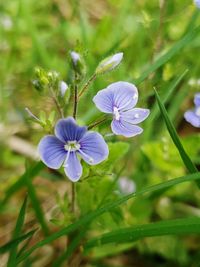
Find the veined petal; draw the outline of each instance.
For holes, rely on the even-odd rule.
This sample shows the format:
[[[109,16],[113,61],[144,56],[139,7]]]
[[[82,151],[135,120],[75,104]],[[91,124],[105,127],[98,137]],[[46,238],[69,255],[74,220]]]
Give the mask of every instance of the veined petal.
[[[111,91],[106,88],[107,89],[100,90],[93,99],[93,101],[98,109],[103,112],[106,113],[112,113],[113,111],[113,103],[114,105],[113,99],[113,95],[112,91]]]
[[[88,164],[93,165],[97,164],[101,162],[107,158],[109,153],[108,147],[102,136],[98,133],[90,131],[85,134],[79,142],[80,146],[79,152],[81,156]]]
[[[64,169],[65,173],[69,179],[73,182],[77,182],[80,178],[82,174],[82,167],[80,161],[77,156],[76,153],[77,152],[70,152],[67,160],[64,164]]]
[[[132,137],[142,133],[143,131],[144,130],[140,127],[129,123],[123,120],[113,120],[111,124],[111,127],[114,134],[118,135],[122,135],[126,137]]]
[[[194,103],[196,107],[200,107],[200,93],[196,93],[198,94],[195,94],[194,99]]]
[[[67,154],[64,148],[64,143],[54,136],[49,135],[42,138],[38,146],[38,150],[42,161],[50,168],[55,169],[59,169],[63,163]]]
[[[85,133],[87,129],[87,127],[81,127],[77,125],[75,120],[71,117],[69,117],[65,119],[60,119],[57,123],[55,127],[55,134],[59,140],[60,139],[62,142],[73,141],[79,141]]]
[[[200,116],[197,116],[195,112],[191,110],[190,110],[186,112],[185,112],[184,116],[185,120],[191,124],[193,126],[199,128],[200,126]]]
[[[132,84],[127,82],[119,81],[120,82],[113,83],[107,87],[107,90],[113,93],[113,106],[117,107],[120,110],[125,110],[132,109],[136,104],[138,100],[138,91],[136,87]]]
[[[129,123],[133,124],[137,124],[143,121],[148,117],[150,113],[149,109],[138,108],[134,108],[134,109],[126,111],[120,113],[121,119]]]

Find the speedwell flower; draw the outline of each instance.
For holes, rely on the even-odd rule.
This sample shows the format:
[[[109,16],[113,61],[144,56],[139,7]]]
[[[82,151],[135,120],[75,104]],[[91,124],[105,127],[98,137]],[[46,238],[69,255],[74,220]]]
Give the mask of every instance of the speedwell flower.
[[[100,134],[92,131],[87,131],[87,127],[81,127],[77,125],[75,120],[71,117],[64,119],[60,119],[57,123],[55,127],[55,135],[48,135],[42,138],[39,144],[38,148],[41,159],[49,168],[55,169],[59,169],[63,165],[66,174],[71,181],[75,182],[79,180],[82,174],[82,167],[80,161],[80,157],[86,162],[91,165],[95,165],[100,163],[108,157],[108,147],[103,138]]]
[[[200,0],[194,0],[194,4],[199,8],[200,8]]]
[[[200,128],[200,93],[197,93],[194,98],[194,100],[195,108],[193,110],[189,110],[185,112],[184,116],[185,120],[191,124],[191,125],[195,127]]]
[[[148,109],[138,108],[133,108],[136,104],[138,100],[138,91],[136,87],[132,84],[127,82],[120,81],[112,84],[107,87],[107,88],[100,91],[97,94],[93,99],[94,103],[101,112],[112,114],[113,118],[111,125],[112,130],[114,134],[118,135],[122,135],[126,137],[132,137],[142,133],[143,129],[135,125],[143,121],[147,118],[150,113]]]

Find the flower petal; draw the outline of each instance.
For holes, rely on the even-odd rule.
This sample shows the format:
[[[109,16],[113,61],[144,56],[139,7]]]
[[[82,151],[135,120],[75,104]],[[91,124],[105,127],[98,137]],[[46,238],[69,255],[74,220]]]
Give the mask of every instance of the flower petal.
[[[107,89],[100,90],[93,99],[93,101],[98,109],[103,112],[106,113],[112,113],[113,111],[113,95],[112,91],[111,91],[106,88]]]
[[[125,110],[132,109],[136,104],[138,100],[138,91],[136,87],[132,84],[127,82],[119,81],[108,86],[107,89],[113,93],[113,105],[119,109],[120,110]]]
[[[200,116],[197,116],[194,111],[190,110],[186,112],[185,112],[184,116],[185,120],[195,127],[198,127],[199,129],[200,125]]]
[[[64,148],[64,143],[54,136],[49,135],[42,138],[38,146],[38,150],[42,161],[50,168],[55,169],[59,169],[64,161],[67,154]]]
[[[77,125],[75,120],[71,117],[69,117],[65,119],[60,119],[57,123],[55,127],[55,134],[59,140],[60,139],[62,142],[73,141],[79,141],[85,133],[87,129],[87,127],[81,127]]]
[[[194,99],[194,103],[196,107],[200,107],[200,93],[196,93],[198,94],[195,94]]]
[[[134,109],[126,111],[120,113],[121,119],[122,119],[127,122],[133,124],[137,124],[143,121],[149,116],[150,112],[148,109],[136,108],[134,108]]]
[[[111,127],[114,134],[118,135],[122,135],[126,137],[132,137],[142,133],[143,131],[143,129],[138,126],[131,124],[123,120],[113,120],[111,124]]]
[[[98,133],[90,131],[91,132],[87,132],[82,138],[79,143],[80,144],[80,148],[79,152],[81,156],[88,164],[93,165],[97,164],[101,162],[107,158],[109,153],[108,147],[102,136]]]
[[[64,169],[65,173],[69,179],[73,182],[75,182],[79,180],[82,174],[82,167],[80,161],[77,156],[75,152],[71,152],[69,155],[67,162],[64,163]]]

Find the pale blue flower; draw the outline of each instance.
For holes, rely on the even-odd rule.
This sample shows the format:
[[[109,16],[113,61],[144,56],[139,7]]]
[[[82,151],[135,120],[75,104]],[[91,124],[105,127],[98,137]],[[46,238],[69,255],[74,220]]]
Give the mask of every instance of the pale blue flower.
[[[75,182],[79,180],[82,174],[82,167],[80,162],[80,158],[81,158],[90,165],[94,165],[98,164],[107,158],[109,152],[108,147],[103,138],[100,134],[92,131],[87,131],[87,127],[81,127],[77,125],[75,120],[71,117],[64,119],[60,119],[57,123],[55,127],[55,135],[48,135],[42,138],[39,144],[38,148],[41,159],[48,167],[54,169],[59,169],[62,165],[66,174],[71,181]]]
[[[194,4],[198,7],[196,8],[200,8],[200,0],[194,0]]]
[[[194,100],[195,108],[193,110],[189,110],[185,112],[184,116],[185,120],[191,124],[191,125],[195,127],[200,128],[200,93],[197,93],[194,98]]]
[[[138,92],[137,88],[133,84],[126,82],[121,81],[111,84],[107,88],[100,91],[97,94],[93,99],[96,106],[99,110],[105,113],[112,114],[113,119],[111,125],[112,130],[114,134],[118,135],[122,135],[126,137],[132,137],[136,135],[141,134],[143,130],[142,128],[136,125],[137,124],[145,120],[148,116],[150,112],[148,109],[138,108],[134,108],[138,100]]]

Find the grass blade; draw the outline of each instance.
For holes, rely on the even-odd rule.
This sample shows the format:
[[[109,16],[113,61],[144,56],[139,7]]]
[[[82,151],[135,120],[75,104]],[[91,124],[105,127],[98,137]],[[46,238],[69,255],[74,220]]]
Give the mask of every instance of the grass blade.
[[[10,241],[4,245],[0,247],[0,255],[5,253],[9,251],[14,247],[16,246],[23,241],[27,239],[32,237],[33,235],[37,230],[37,229],[30,231],[27,233],[17,238],[14,238],[16,239]]]
[[[163,117],[169,133],[174,143],[178,150],[184,164],[190,173],[194,173],[198,171],[197,169],[186,152],[179,138],[175,128],[171,122],[168,115],[167,111],[160,98],[156,90],[155,89],[155,94],[158,105],[160,109],[160,111]],[[200,187],[200,182],[199,185]]]
[[[1,208],[13,195],[15,193],[21,189],[22,187],[26,186],[26,179],[32,180],[33,178],[37,176],[42,169],[44,169],[44,164],[40,161],[41,162],[37,162],[34,166],[32,166],[28,169],[25,172],[17,181],[16,183],[15,183],[7,189],[4,199],[1,201],[0,206],[0,211],[1,209]]]
[[[177,178],[155,185],[146,188],[140,191],[123,197],[115,201],[113,201],[109,203],[102,207],[101,207],[94,211],[92,211],[88,214],[79,219],[74,223],[64,228],[57,232],[52,234],[46,238],[42,240],[36,244],[22,255],[19,258],[18,263],[22,261],[28,257],[30,255],[37,249],[47,244],[48,244],[61,237],[68,234],[85,225],[88,224],[98,217],[106,212],[110,212],[109,211],[126,202],[130,199],[143,195],[146,193],[154,192],[165,189],[170,188],[181,183],[193,181],[199,179],[200,179],[200,173],[193,173],[195,174],[191,174]]]
[[[174,220],[164,221],[153,223],[126,228],[111,232],[105,234],[97,238],[90,240],[85,246],[85,250],[93,247],[102,245],[110,243],[122,243],[133,242],[146,237],[152,237],[168,235],[178,235],[195,234],[200,233],[200,218],[194,217],[195,218],[178,219]]]
[[[38,221],[40,224],[45,235],[46,237],[49,233],[49,230],[45,219],[43,211],[41,207],[40,202],[38,199],[35,189],[30,179],[26,179],[26,184],[28,189],[28,193],[32,204],[32,206],[35,212],[36,218],[37,216]]]
[[[166,89],[164,94],[162,98],[162,103],[164,104],[169,101],[169,100],[172,96],[177,86],[183,79],[188,72],[188,69],[187,69],[178,77],[177,77],[170,83],[169,88]],[[144,128],[146,128],[143,134],[143,139],[145,140],[149,138],[151,136],[153,128],[152,125],[154,123],[152,122],[156,120],[159,114],[159,109],[157,105],[154,105],[153,109],[152,109],[149,117],[145,125],[146,127]],[[177,108],[177,105],[176,106]]]
[[[24,223],[26,207],[27,205],[27,196],[26,196],[23,203],[19,213],[15,228],[13,233],[13,237],[11,238],[15,239],[18,238],[21,234]],[[18,246],[17,242],[15,246],[12,246],[12,250],[11,248],[10,253],[7,266],[10,267],[16,266],[17,250],[17,244]]]
[[[177,54],[188,44],[197,36],[200,31],[200,26],[199,26],[192,30],[186,34],[183,38],[172,46],[165,54],[160,57],[152,64],[147,67],[147,68],[138,79],[135,80],[135,84],[138,85],[142,82],[152,73],[167,62],[174,56]]]

